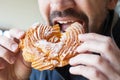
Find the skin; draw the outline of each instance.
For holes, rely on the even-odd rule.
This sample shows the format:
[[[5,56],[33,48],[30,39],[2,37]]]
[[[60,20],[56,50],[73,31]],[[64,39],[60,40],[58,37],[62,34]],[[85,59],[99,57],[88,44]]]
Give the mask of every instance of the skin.
[[[76,22],[77,20],[79,23],[79,20],[84,22],[85,26],[84,24],[83,26],[88,33],[80,35],[79,36],[80,41],[84,42],[76,49],[76,52],[78,52],[78,55],[72,58],[69,62],[72,67],[70,69],[70,73],[73,74],[78,75],[82,75],[91,80],[119,80],[120,78],[120,58],[119,60],[120,55],[120,51],[119,49],[114,42],[110,37],[102,36],[104,35],[96,34],[101,32],[102,25],[109,12],[109,10],[113,10],[115,8],[117,1],[117,0],[76,0],[51,0],[47,1],[43,0],[38,0],[39,4],[39,9],[40,7],[41,14],[47,23],[48,24],[52,25],[56,24],[55,22],[63,21],[63,22],[67,21],[72,20]],[[70,23],[63,24],[60,26],[62,31],[66,31],[65,30],[72,22]],[[72,13],[72,15],[64,12],[66,11],[64,10],[72,9],[73,11],[71,12],[75,12],[77,13]],[[79,16],[84,16],[82,17],[76,16],[74,15],[79,15],[77,14],[82,14]],[[93,54],[94,53],[99,53],[99,55]],[[55,15],[55,12],[60,13]],[[64,13],[61,15],[59,15],[61,13]],[[45,5],[42,5],[43,4]]]
[[[24,36],[24,32],[20,30],[16,29],[12,29],[8,32],[10,33],[10,38],[8,38],[4,36],[0,36],[0,80],[28,80],[28,76],[30,76],[31,69],[30,64],[30,63],[25,62],[23,59],[21,52],[19,51],[18,42],[19,44],[19,39],[20,39]]]
[[[70,21],[65,24],[61,24],[61,30],[64,31],[68,26],[74,22],[80,22],[88,33],[79,35],[79,39],[83,42],[76,50],[77,53],[78,51],[78,55],[72,58],[71,58],[69,62],[72,67],[70,69],[70,73],[73,74],[78,75],[82,75],[91,80],[119,80],[120,78],[120,58],[119,60],[120,55],[120,51],[119,49],[111,38],[99,34],[97,34],[101,32],[102,25],[108,13],[108,10],[111,10],[115,8],[117,1],[117,0],[68,0],[38,0],[40,10],[41,14],[47,25],[53,25],[61,21],[63,22]],[[0,80],[27,80],[30,75],[31,70],[30,65],[30,63],[25,62],[22,57],[18,47],[19,39],[20,39],[24,36],[24,32],[20,30],[15,29],[11,29],[13,30],[10,30],[10,38],[8,38],[4,36],[0,36]],[[101,55],[96,55],[91,53],[98,53]],[[72,14],[68,14],[67,11],[71,13]],[[62,15],[58,15],[62,13]],[[12,45],[15,44],[14,46]],[[81,65],[78,64],[83,64]]]
[[[59,16],[56,16],[53,18],[49,20],[49,19],[55,11],[62,12],[64,12],[64,10],[70,9],[70,8],[77,12],[78,14],[82,14],[83,13],[88,18],[88,22],[84,24],[89,25],[86,27],[90,30],[86,32],[98,32],[96,33],[100,32],[101,26],[105,19],[108,12],[107,7],[112,6],[110,1],[108,4],[108,0],[104,1],[105,0],[97,0],[97,2],[93,0],[88,0],[90,1],[86,0],[52,0],[46,1],[42,0],[38,0],[40,10],[41,14],[45,20],[46,24],[49,25],[49,24],[53,25],[55,20],[61,21],[74,20],[72,21],[82,20],[82,17],[78,18],[75,18],[75,16],[71,17],[71,15],[65,14],[68,15],[63,17]],[[51,24],[50,22],[51,20]],[[43,4],[45,5],[42,5]]]

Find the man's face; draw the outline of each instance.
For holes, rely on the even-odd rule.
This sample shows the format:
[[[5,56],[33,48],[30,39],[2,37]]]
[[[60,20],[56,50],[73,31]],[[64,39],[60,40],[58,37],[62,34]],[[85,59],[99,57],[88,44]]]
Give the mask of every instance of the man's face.
[[[51,25],[60,24],[61,30],[62,31],[64,32],[67,27],[71,24],[75,22],[78,22],[83,25],[83,26],[87,32],[98,32],[96,33],[100,32],[101,26],[103,23],[108,13],[108,7],[110,3],[110,0],[38,0],[39,4],[39,6],[41,14],[45,20],[46,23],[47,21],[47,24]]]

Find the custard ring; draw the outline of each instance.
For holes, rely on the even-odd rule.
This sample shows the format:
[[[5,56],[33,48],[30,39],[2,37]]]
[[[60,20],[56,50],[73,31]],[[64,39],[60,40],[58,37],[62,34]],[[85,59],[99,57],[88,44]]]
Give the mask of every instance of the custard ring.
[[[84,29],[83,29],[82,25],[77,22],[75,22],[68,27],[64,33],[61,32],[60,29],[59,25],[51,26],[46,26],[39,24],[34,28],[30,28],[26,33],[25,37],[20,41],[20,48],[22,49],[23,53],[22,53],[25,60],[26,61],[31,62],[31,66],[36,69],[40,70],[40,71],[49,69],[50,70],[54,69],[56,67],[62,67],[68,64],[69,59],[74,56],[76,55],[75,49],[82,43],[80,42],[82,41],[78,40],[78,35],[81,34],[85,33]]]

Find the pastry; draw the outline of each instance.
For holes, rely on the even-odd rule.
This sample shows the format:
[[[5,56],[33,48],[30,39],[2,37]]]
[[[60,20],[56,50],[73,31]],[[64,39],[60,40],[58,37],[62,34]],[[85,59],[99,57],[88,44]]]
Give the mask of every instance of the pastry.
[[[41,24],[36,25],[36,27],[35,28],[31,28],[26,32],[25,36],[20,42],[20,48],[22,49],[23,53],[22,53],[25,60],[29,62],[31,62],[31,66],[36,69],[40,70],[40,71],[49,69],[50,70],[54,69],[56,67],[62,67],[68,64],[69,59],[74,56],[76,55],[75,49],[81,44],[81,41],[78,40],[78,36],[79,34],[83,34],[85,32],[82,26],[82,25],[77,22],[75,22],[68,27],[65,32],[61,32],[60,29],[59,25],[50,26],[46,26]]]

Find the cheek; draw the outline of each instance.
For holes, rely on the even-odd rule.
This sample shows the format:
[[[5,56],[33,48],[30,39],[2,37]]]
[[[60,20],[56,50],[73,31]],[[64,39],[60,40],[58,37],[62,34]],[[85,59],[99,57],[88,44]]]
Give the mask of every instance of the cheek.
[[[88,17],[89,18],[93,17],[97,15],[97,16],[101,15],[101,12],[102,14],[105,10],[106,5],[104,1],[102,0],[96,0],[98,1],[94,0],[76,0],[77,8],[78,6],[79,10],[83,11]]]
[[[50,12],[50,5],[49,0],[38,0],[39,6],[40,11],[41,15],[45,21],[46,24],[48,24],[48,20]]]
[[[103,22],[106,16],[106,4],[102,2],[104,0],[96,0],[98,1],[94,0],[77,0],[79,1],[76,0],[77,6],[79,11],[80,11],[84,12],[87,16],[89,20],[89,24],[88,22],[89,26],[89,30],[94,32],[99,30],[99,26],[101,25],[101,22]]]
[[[89,19],[90,17],[91,16],[94,14],[94,9],[92,7],[94,6],[91,4],[91,0],[76,0],[76,4],[77,8],[80,12],[82,12],[86,14]]]

